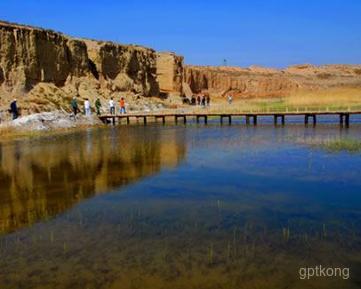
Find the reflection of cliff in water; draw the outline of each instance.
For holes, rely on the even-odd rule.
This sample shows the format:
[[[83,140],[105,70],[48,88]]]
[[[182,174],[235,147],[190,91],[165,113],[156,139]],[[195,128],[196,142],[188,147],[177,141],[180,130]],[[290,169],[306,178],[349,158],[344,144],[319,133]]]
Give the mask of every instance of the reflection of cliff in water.
[[[35,222],[55,215],[62,212],[83,199],[129,183],[157,172],[163,167],[169,167],[176,166],[185,156],[184,136],[182,131],[171,130],[167,134],[162,133],[156,128],[146,130],[139,128],[119,129],[94,131],[32,141],[23,141],[12,144],[0,145],[0,232],[8,232]]]

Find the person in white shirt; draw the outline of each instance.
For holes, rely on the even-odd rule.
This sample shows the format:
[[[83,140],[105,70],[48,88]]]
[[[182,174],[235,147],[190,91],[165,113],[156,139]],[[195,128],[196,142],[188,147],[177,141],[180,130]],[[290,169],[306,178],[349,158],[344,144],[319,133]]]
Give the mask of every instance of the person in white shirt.
[[[87,98],[84,102],[85,115],[88,116],[92,115],[91,114],[91,111],[89,99]]]
[[[109,101],[109,106],[110,114],[115,114],[115,104],[112,96],[111,99]]]
[[[232,104],[233,99],[232,96],[233,95],[228,95],[228,103],[231,104]]]

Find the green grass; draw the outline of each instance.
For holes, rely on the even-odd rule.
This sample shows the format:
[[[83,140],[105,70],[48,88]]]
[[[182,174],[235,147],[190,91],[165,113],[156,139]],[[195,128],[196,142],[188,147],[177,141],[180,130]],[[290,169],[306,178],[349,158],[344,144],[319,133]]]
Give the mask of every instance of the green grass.
[[[340,139],[336,140],[333,140],[326,142],[323,144],[321,146],[330,152],[341,152],[343,151],[351,153],[361,153],[361,140],[349,139]]]

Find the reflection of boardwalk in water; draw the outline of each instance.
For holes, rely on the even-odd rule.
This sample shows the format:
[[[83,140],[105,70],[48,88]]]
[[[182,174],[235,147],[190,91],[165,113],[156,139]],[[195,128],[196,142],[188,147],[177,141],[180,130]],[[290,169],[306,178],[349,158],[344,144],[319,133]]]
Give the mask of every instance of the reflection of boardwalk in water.
[[[60,136],[55,138],[44,139],[33,141],[22,141],[11,144],[0,145],[0,232],[8,232],[47,218],[62,212],[84,199],[92,196],[132,182],[157,172],[163,167],[176,166],[185,156],[184,136],[175,131],[160,135],[157,128],[153,130],[140,130],[134,129],[90,131],[86,133]]]

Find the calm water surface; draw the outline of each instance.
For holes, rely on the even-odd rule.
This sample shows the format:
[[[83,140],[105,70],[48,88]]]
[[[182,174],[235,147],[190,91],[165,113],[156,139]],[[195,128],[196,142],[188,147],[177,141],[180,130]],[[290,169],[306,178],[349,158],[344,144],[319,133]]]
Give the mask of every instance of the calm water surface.
[[[354,125],[349,130],[326,124],[307,128],[297,124],[276,128],[270,125],[248,127],[237,125],[220,127],[212,124],[208,126],[136,126],[88,130],[84,132],[0,144],[0,288],[152,288],[361,288],[361,152],[329,151],[321,144],[327,141],[353,139],[361,141],[361,125]],[[317,266],[350,268],[350,278],[346,280],[340,277],[300,280],[299,268]]]

